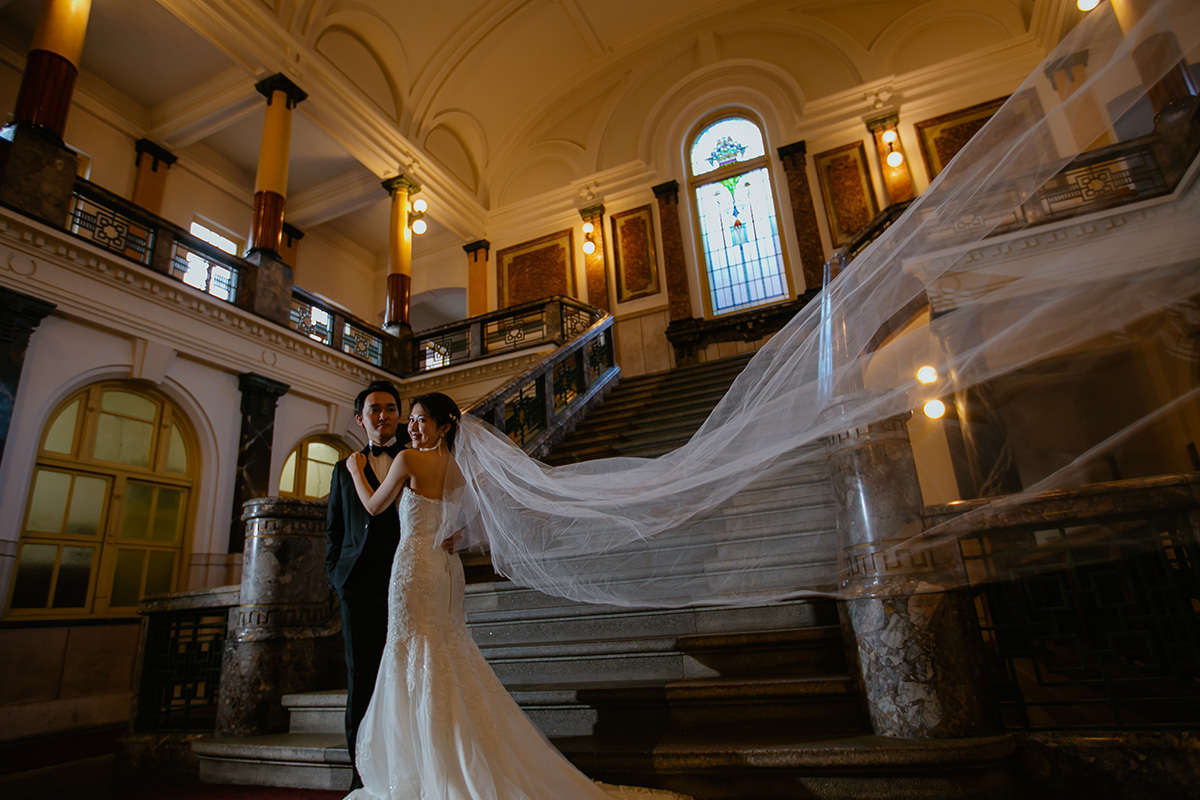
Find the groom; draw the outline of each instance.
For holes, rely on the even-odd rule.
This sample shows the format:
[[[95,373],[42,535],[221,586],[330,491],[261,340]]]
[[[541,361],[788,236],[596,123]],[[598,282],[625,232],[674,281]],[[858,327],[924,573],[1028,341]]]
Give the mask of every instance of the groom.
[[[387,620],[387,593],[391,567],[399,537],[399,519],[394,506],[373,517],[363,507],[343,460],[335,466],[328,498],[326,563],[328,579],[340,599],[347,670],[346,734],[353,771],[351,790],[363,786],[354,761],[358,728],[371,698],[385,644]],[[400,449],[409,442],[407,432],[400,427],[401,396],[390,381],[375,381],[357,396],[355,403],[356,422],[364,429],[371,444],[362,451],[369,461],[364,473],[371,486],[377,489]]]

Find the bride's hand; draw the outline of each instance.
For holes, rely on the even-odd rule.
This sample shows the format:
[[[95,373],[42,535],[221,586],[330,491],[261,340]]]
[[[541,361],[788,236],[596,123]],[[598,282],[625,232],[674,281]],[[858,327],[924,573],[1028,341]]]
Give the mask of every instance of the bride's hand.
[[[461,536],[461,532],[457,532],[441,542],[441,548],[450,554],[454,554]]]
[[[363,472],[367,461],[366,456],[360,452],[355,452],[347,457],[346,463],[347,468],[352,474],[356,472]]]

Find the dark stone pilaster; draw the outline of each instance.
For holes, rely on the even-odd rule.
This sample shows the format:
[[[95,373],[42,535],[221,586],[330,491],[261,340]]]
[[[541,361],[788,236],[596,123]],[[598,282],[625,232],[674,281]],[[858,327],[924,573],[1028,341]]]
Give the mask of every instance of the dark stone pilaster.
[[[921,495],[904,414],[834,436],[828,442],[831,476],[837,503],[843,563],[843,587],[852,599],[846,600],[846,610],[852,627],[872,726],[876,734],[908,738],[942,738],[980,735],[990,731],[983,685],[983,657],[972,601],[963,588],[962,566],[955,543],[914,546],[905,544],[923,531]],[[837,402],[825,413],[838,414]]]
[[[652,187],[658,202],[662,230],[663,250],[670,318],[671,322],[692,317],[691,300],[678,207],[678,182],[672,180]]]
[[[284,694],[345,686],[343,646],[340,636],[340,616],[325,574],[325,503],[267,497],[245,502],[244,518],[247,528],[239,605],[230,610],[223,661],[216,734],[237,737],[287,731],[289,716],[280,703]]]
[[[228,553],[242,552],[245,538],[245,529],[243,521],[243,506],[247,501],[266,496],[269,485],[275,414],[277,399],[288,391],[289,385],[252,373],[239,375],[239,387],[242,396],[241,407],[242,420]]]
[[[8,431],[10,427],[25,355],[31,335],[41,321],[54,310],[55,305],[5,288],[0,287],[0,462],[2,462]]]
[[[260,250],[251,253],[244,259],[251,267],[241,271],[236,304],[243,309],[288,327],[294,283],[294,270],[275,255],[273,251]]]
[[[785,172],[806,290],[820,289],[823,281],[823,266],[826,260],[820,237],[819,226],[807,172],[805,141],[800,141],[777,149]]]

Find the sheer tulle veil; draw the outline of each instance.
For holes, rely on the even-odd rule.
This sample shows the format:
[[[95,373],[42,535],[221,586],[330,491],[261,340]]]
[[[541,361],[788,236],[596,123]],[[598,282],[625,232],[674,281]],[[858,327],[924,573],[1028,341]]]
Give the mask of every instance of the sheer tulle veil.
[[[1200,55],[1200,2],[1159,0],[1125,33],[1108,2],[1086,16],[903,215],[758,352],[702,427],[683,448],[654,460],[622,458],[551,468],[529,458],[500,433],[464,414],[455,454],[465,479],[448,491],[445,527],[464,530],[464,544],[488,546],[495,568],[523,585],[581,601],[636,606],[755,603],[802,594],[837,594],[843,590],[836,519],[826,514],[803,520],[794,511],[799,476],[821,473],[829,437],[921,408],[926,400],[1016,375],[1025,391],[1045,393],[1047,411],[1084,429],[1087,415],[1112,412],[1086,378],[1099,356],[1140,337],[1165,336],[1188,378],[1161,376],[1152,399],[1070,451],[1043,452],[1038,463],[1023,465],[1024,494],[1093,481],[1106,454],[1199,403],[1195,301],[1200,289],[1200,198],[1191,164],[1168,193],[1120,206],[1048,221],[1030,213],[1066,166],[1146,104],[1146,90],[1184,58],[1190,64]],[[1086,52],[1086,80],[1062,98],[1053,78],[1055,65]],[[907,547],[935,546],[947,533],[935,526]],[[939,379],[926,386],[915,377],[918,365],[934,366]]]

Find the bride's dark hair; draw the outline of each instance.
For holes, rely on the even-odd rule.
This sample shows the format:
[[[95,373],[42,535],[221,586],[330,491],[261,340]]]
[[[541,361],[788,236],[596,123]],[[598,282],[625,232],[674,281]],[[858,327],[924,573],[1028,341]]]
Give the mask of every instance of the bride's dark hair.
[[[419,404],[429,416],[431,416],[439,426],[450,424],[450,429],[445,435],[448,450],[453,452],[455,439],[457,435],[461,413],[455,401],[446,394],[436,392],[414,396],[410,401],[410,410]]]

